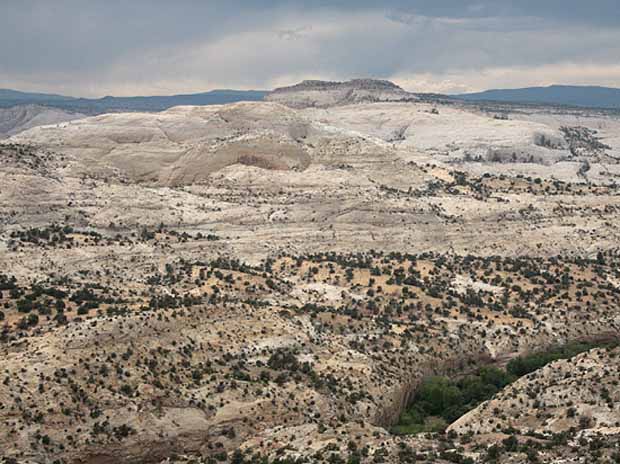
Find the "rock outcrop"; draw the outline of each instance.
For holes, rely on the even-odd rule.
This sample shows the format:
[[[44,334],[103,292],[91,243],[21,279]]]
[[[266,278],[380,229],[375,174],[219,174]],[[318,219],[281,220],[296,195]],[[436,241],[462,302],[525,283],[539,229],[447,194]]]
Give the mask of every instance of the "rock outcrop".
[[[350,81],[340,82],[310,80],[288,87],[278,88],[266,96],[266,100],[280,103],[293,108],[320,107],[318,108],[360,103],[379,102],[398,102],[417,101],[416,97],[395,84],[384,80],[362,79],[355,79]]]
[[[0,108],[0,138],[7,137],[37,126],[55,124],[78,119],[85,117],[83,114],[68,112],[60,109],[52,108],[36,105],[20,105],[8,108]]]

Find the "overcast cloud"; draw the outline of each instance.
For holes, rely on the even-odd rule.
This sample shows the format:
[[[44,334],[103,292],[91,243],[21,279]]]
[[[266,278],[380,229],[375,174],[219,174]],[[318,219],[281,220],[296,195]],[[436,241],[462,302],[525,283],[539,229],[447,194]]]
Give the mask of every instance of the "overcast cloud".
[[[310,78],[342,80],[360,76],[390,79],[413,91],[462,92],[501,87],[516,87],[557,83],[620,86],[620,15],[617,0],[521,0],[319,1],[289,1],[267,0],[244,1],[152,0],[0,0],[0,87],[84,96],[162,94],[205,91],[216,88],[268,89]]]

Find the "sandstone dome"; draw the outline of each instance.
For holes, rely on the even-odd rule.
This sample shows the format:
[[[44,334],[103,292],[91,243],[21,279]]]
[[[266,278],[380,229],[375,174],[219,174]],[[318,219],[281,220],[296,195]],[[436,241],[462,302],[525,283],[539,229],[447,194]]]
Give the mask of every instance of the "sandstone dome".
[[[303,170],[311,163],[307,142],[322,132],[291,109],[275,103],[244,103],[230,105],[206,106],[179,106],[160,113],[118,113],[106,114],[51,126],[36,127],[11,138],[11,142],[25,142],[72,156],[80,161],[79,166],[91,174],[102,175],[117,174],[138,182],[152,182],[162,185],[179,185],[200,182],[216,171],[233,164],[242,164],[277,170]]]

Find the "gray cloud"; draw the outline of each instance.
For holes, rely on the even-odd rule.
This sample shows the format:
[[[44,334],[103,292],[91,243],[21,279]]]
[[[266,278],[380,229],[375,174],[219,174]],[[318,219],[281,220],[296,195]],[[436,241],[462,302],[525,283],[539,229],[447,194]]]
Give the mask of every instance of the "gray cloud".
[[[301,27],[294,29],[285,29],[277,31],[278,37],[285,40],[298,40],[308,33],[313,29],[310,25],[306,27]]]
[[[267,88],[306,78],[344,79],[361,75],[395,79],[415,90],[453,89],[476,90],[489,86],[526,85],[546,82],[551,75],[560,83],[597,83],[620,86],[616,65],[620,50],[620,22],[615,1],[550,0],[488,1],[439,0],[401,1],[287,1],[281,0],[231,1],[96,0],[4,0],[0,20],[0,87],[59,92],[76,95],[145,94],[204,91],[214,87]],[[559,69],[572,70],[566,74],[551,72]]]

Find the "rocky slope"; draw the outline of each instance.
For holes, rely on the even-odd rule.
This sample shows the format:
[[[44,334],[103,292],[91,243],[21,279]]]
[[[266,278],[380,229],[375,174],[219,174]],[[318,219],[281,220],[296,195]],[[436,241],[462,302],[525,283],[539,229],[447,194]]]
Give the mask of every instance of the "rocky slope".
[[[68,112],[58,109],[35,105],[21,105],[8,108],[0,108],[0,138],[7,137],[37,126],[56,124],[81,118],[85,116],[78,113]]]
[[[620,392],[619,386],[620,349],[596,349],[567,360],[557,361],[518,380],[493,398],[459,419],[448,428],[449,432],[470,438],[470,446],[494,443],[506,462],[527,459],[528,454],[535,454],[541,462],[587,462],[594,459],[603,462],[615,462],[620,455],[617,444],[620,437]],[[547,446],[543,451],[537,451],[536,443],[552,442],[554,446]]]
[[[492,434],[508,429],[518,430],[522,434],[530,433],[549,434],[557,433],[571,429],[581,429],[583,433],[620,434],[620,391],[618,387],[620,380],[620,349],[611,350],[597,349],[568,360],[557,361],[520,379],[500,393],[492,400],[484,404],[462,417],[449,427],[457,433]],[[501,411],[499,416],[492,411]]]
[[[436,255],[412,256],[393,254],[282,256],[254,267],[219,259],[214,261],[174,259],[188,239],[204,246],[213,239],[180,236],[166,229],[137,237],[104,238],[84,232],[55,229],[45,233],[15,237],[18,248],[46,253],[51,249],[74,250],[100,249],[107,256],[128,248],[149,250],[147,255],[113,260],[102,274],[97,268],[60,275],[53,264],[48,279],[30,283],[26,278],[3,275],[3,381],[0,385],[0,441],[5,456],[47,462],[156,462],[176,454],[216,455],[239,448],[248,454],[307,456],[323,451],[326,459],[354,438],[374,457],[383,446],[397,454],[399,441],[414,447],[418,440],[391,437],[381,428],[393,424],[420,379],[431,374],[457,372],[472,363],[487,362],[563,340],[616,336],[620,333],[619,290],[607,284],[618,277],[618,257],[606,255],[599,261],[508,259],[466,259]],[[586,277],[599,305],[580,313],[581,285]],[[492,282],[501,292],[472,293],[475,283]],[[469,273],[472,284],[463,292],[460,276]],[[539,296],[523,307],[526,294]],[[333,442],[339,434],[349,438]]]

